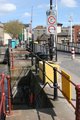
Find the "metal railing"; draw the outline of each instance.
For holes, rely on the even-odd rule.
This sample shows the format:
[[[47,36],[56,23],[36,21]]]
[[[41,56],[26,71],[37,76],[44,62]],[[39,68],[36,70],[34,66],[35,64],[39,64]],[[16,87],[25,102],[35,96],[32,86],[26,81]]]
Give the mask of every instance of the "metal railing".
[[[67,75],[62,74],[62,72],[57,69],[57,68],[52,66],[50,63],[45,60],[41,59],[39,56],[35,55],[36,58],[34,59],[36,60],[35,63],[36,72],[38,75],[39,70],[42,71],[43,77],[43,79],[42,80],[44,85],[43,88],[41,88],[41,89],[38,94],[39,94],[41,90],[45,88],[44,87],[48,84],[51,88],[55,89],[53,90],[54,92],[53,98],[54,97],[53,99],[56,100],[58,99],[58,90],[61,92],[66,99],[72,106],[74,108],[76,117],[75,120],[80,120],[80,109],[79,105],[80,101],[80,85],[76,85],[73,81],[72,83],[72,80],[67,77],[65,76]],[[75,101],[76,101],[75,104],[77,105],[74,105],[73,101],[72,103],[73,98],[71,98],[71,101],[65,93],[64,89],[62,89],[62,85],[60,86],[59,86],[57,78],[57,73],[66,79],[65,81],[66,81],[70,84],[74,86],[74,89],[76,93],[76,94],[75,98],[76,96]],[[45,70],[45,64],[49,65],[53,70],[53,74],[54,74],[53,80],[52,81],[46,73]],[[45,81],[45,77],[47,77],[47,79],[53,84],[53,88],[50,84],[50,83]],[[42,69],[40,68],[39,67],[38,63],[39,65],[39,61],[42,61],[42,65],[43,65]]]
[[[10,77],[5,75],[2,73],[0,76],[0,120],[4,120],[6,116],[6,114],[10,114],[11,112],[11,97],[10,84]]]
[[[72,43],[67,44],[57,43],[57,50],[55,51],[59,51],[70,52],[70,54],[72,49],[74,46],[75,52],[75,53],[80,54],[80,44],[72,44],[74,43],[70,44]],[[35,44],[34,42],[34,50],[33,48],[34,53],[41,52],[44,54],[48,54],[49,56],[49,48],[48,44],[40,45],[42,44]],[[55,54],[57,55],[56,52]]]
[[[39,58],[41,57],[39,56],[33,52],[31,52],[32,54],[35,58],[35,63],[34,61],[35,67],[35,73],[36,71],[37,75],[39,70],[42,71],[42,75],[43,73],[42,78],[43,76],[42,80],[44,85],[43,88],[40,88],[42,89],[38,92],[37,96],[39,94],[41,90],[44,89],[47,84],[49,84],[49,86],[53,89],[54,93],[53,97],[55,97],[52,99],[57,100],[58,98],[58,90],[62,93],[69,103],[71,104],[75,111],[76,119],[74,120],[80,120],[80,104],[79,106],[80,102],[80,85],[77,85],[73,82],[72,82],[70,78],[66,77],[66,73],[65,75],[63,74],[62,73],[62,72],[57,69],[57,67],[52,66],[49,62],[45,61],[47,60],[43,58]],[[76,93],[75,99],[76,103],[76,105],[73,104],[72,99],[73,98],[68,98],[72,96],[67,96],[66,92],[64,90],[63,86],[66,88],[62,82],[61,80],[61,83],[63,84],[59,85],[57,77],[57,73],[66,79],[63,80],[66,81],[70,84],[74,86],[74,89]],[[53,79],[50,79],[48,75],[46,74],[45,70],[45,66],[46,64],[50,66],[48,67],[51,67],[53,71]],[[43,65],[42,69],[40,68],[39,67],[39,61],[42,61],[42,65]],[[53,86],[50,85],[50,83],[45,81],[45,77],[47,77],[47,79],[51,82]]]
[[[80,54],[80,47],[77,45],[72,45],[74,44],[69,45],[58,43],[57,44],[57,50],[59,51],[70,52],[71,54],[71,50],[73,46],[75,50],[75,53]]]

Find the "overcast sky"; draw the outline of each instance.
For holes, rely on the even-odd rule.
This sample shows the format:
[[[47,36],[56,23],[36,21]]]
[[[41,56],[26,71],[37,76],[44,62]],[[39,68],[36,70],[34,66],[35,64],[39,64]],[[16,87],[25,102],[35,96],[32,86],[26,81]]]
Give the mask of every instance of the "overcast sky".
[[[33,21],[33,27],[38,25],[42,25],[46,26],[47,17],[46,16],[46,11],[49,10],[49,4],[50,0],[0,0],[0,21],[3,23],[11,20],[15,20],[17,19],[24,23],[30,23],[31,17],[31,10],[33,5],[33,13],[32,17]],[[63,24],[65,26],[71,24],[68,22],[70,17],[71,15],[72,17],[73,24],[80,24],[80,0],[57,0],[58,12],[58,20],[57,20],[58,22]],[[56,0],[53,0],[53,4],[54,2]]]

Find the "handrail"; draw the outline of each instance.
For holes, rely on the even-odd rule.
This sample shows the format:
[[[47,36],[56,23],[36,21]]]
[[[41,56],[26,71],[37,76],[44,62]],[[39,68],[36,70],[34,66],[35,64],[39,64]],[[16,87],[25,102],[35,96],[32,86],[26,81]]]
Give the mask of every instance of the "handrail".
[[[45,71],[43,71],[43,68],[42,69],[41,68],[39,68],[42,71],[42,73],[44,73],[44,75],[47,77],[48,80],[53,83],[53,88],[54,88],[54,90],[56,90],[56,92],[54,94],[56,94],[57,95],[57,93],[56,93],[57,92],[57,89],[60,90],[60,91],[75,110],[75,111],[77,111],[77,106],[75,107],[73,103],[67,99],[67,96],[64,94],[64,92],[61,90],[60,86],[58,85],[58,83],[57,84],[55,84],[55,81],[53,81],[46,75]],[[69,79],[67,79],[67,77],[65,75],[61,73],[61,71],[59,71],[59,70],[55,69],[55,67],[53,67],[50,63],[50,62],[41,59],[38,55],[36,55],[32,52],[32,54],[34,54],[36,58],[37,57],[37,59],[38,59],[44,63],[48,64],[50,67],[53,68],[53,73],[55,71],[57,76],[57,73],[59,73],[61,76],[64,76],[68,82],[70,82],[76,88],[77,85]],[[46,84],[44,83],[44,87],[41,90],[46,86],[47,83]],[[53,78],[53,79],[57,79],[57,78]],[[54,73],[54,76],[55,76],[55,73]],[[56,85],[55,87],[54,85]],[[37,65],[36,65],[37,68]],[[57,98],[55,97],[55,98]],[[76,98],[77,99],[77,97]],[[76,101],[77,102],[77,100]],[[76,115],[77,116],[77,114]],[[57,82],[57,81],[56,81]],[[76,94],[77,95],[77,94]],[[77,118],[77,117],[76,117]],[[76,119],[77,120],[77,119]]]
[[[0,94],[1,94],[0,98],[1,96],[0,103],[0,117],[2,120],[1,116],[2,118],[2,114],[4,114],[4,117],[7,113],[6,108],[6,99],[8,99],[8,105],[11,104],[10,95],[10,87],[9,89],[10,85],[10,82],[9,84],[10,80],[10,77],[5,75],[3,72],[1,75],[0,73],[1,78],[0,83],[0,89],[1,87],[0,91],[1,89]],[[5,80],[7,80],[8,86],[7,84],[8,90],[8,96],[7,98],[5,91],[6,93],[5,86]],[[10,110],[11,108],[10,107],[12,106],[9,106],[9,114],[11,111]]]
[[[1,114],[4,113],[5,115],[5,97],[4,84],[4,74],[2,74],[1,77],[0,84],[1,90],[1,94],[0,107],[0,116],[1,118]]]

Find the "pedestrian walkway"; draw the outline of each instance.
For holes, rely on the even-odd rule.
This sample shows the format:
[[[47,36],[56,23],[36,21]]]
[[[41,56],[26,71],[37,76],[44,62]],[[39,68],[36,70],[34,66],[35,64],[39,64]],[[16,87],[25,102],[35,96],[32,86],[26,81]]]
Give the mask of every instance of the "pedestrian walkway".
[[[53,97],[53,91],[54,93],[53,89],[52,89],[47,85],[44,89],[44,91],[46,94],[52,105],[52,107],[44,108],[36,109],[38,108],[32,109],[27,109],[27,106],[24,106],[23,105],[24,109],[15,109],[15,110],[13,109],[11,113],[11,115],[6,117],[6,120],[19,120],[17,119],[22,120],[75,120],[75,112],[71,105],[70,105],[61,93],[62,92],[58,91],[58,100],[54,101],[53,99],[54,95]],[[62,67],[60,63],[59,63],[61,67],[61,69],[63,69],[67,72],[69,72],[69,74],[73,76],[74,79],[77,79],[77,75],[76,77],[75,75],[71,73],[71,71],[67,70],[66,67],[62,66],[64,67]],[[22,64],[24,64],[24,62],[18,61],[18,64],[16,62],[17,67],[18,65],[20,66]],[[45,102],[46,104],[46,101]]]
[[[9,117],[8,115],[6,120],[19,120],[17,119],[22,120],[75,120],[75,112],[69,104],[65,99],[61,93],[59,91],[58,97],[59,97],[57,101],[53,101],[53,89],[51,89],[48,85],[45,89],[46,93],[48,96],[50,100],[53,105],[53,106],[52,108],[48,108],[34,109],[26,109],[24,105],[24,110],[13,110],[10,116]]]

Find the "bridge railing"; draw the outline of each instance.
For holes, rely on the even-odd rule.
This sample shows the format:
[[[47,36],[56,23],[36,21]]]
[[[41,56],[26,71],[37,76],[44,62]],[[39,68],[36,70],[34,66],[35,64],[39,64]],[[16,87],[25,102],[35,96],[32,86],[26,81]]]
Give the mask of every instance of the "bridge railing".
[[[5,97],[4,84],[4,74],[3,74],[1,75],[0,76],[1,77],[0,84],[0,118],[1,120],[4,116],[5,118]]]
[[[35,60],[35,63],[36,73],[39,74],[42,81],[44,85],[42,89],[44,89],[44,88],[47,84],[52,88],[53,88],[54,93],[53,95],[53,99],[56,100],[58,99],[58,90],[62,93],[65,99],[71,104],[75,111],[75,120],[80,120],[80,105],[79,107],[80,99],[80,85],[75,84],[77,83],[72,82],[71,76],[63,70],[60,71],[58,68],[60,68],[54,63],[51,62],[53,61],[48,61],[41,59],[37,54]],[[38,64],[41,63],[41,66]],[[74,91],[74,94],[71,92]],[[38,73],[41,72],[40,74]],[[40,91],[39,92],[40,94]]]
[[[80,46],[79,48],[80,44],[79,46],[74,44],[70,44],[70,45],[65,44],[57,43],[57,49],[58,51],[71,52],[72,47],[74,47],[75,51],[75,53],[80,54]]]
[[[0,74],[0,120],[4,120],[6,116],[6,114],[10,114],[11,112],[11,96],[10,83],[10,77],[5,75],[6,74],[1,73],[3,74]]]
[[[71,43],[67,44],[57,43],[57,50],[56,48],[57,51],[70,52],[70,54],[72,49],[74,46],[75,52],[75,53],[80,54],[80,44],[76,44],[72,43],[71,45]],[[48,43],[46,44],[41,45],[41,44],[34,43],[34,51],[33,49],[34,53],[41,52],[45,54],[48,54],[49,56],[49,47]]]

